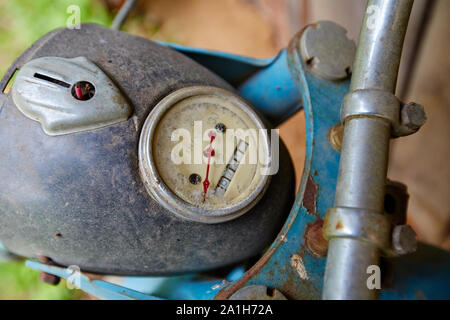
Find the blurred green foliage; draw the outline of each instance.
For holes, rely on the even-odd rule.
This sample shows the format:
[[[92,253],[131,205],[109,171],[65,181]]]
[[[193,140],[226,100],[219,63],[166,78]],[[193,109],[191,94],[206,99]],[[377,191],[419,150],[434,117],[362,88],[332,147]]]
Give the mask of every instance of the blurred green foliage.
[[[80,6],[82,24],[88,22],[109,26],[113,18],[106,9],[101,1],[93,0],[0,0],[0,75],[4,74],[13,61],[26,49],[42,36],[52,30],[65,26],[70,14],[66,12],[69,5],[76,5]],[[39,273],[26,267],[22,261],[0,263],[0,299],[76,299],[82,297],[81,291],[67,289],[63,280],[58,286],[52,286],[38,281]]]
[[[22,299],[43,300],[47,299],[52,300],[80,299],[84,294],[79,290],[69,290],[63,280],[59,285],[54,286],[38,281],[39,272],[26,267],[24,261],[14,261],[16,262],[0,263],[0,299]]]
[[[71,5],[79,5],[81,13],[81,23],[89,22],[109,26],[113,18],[100,0],[95,0],[0,0],[0,74],[3,75],[11,63],[28,47],[42,36],[52,30],[66,26],[66,22],[70,15],[66,9]]]

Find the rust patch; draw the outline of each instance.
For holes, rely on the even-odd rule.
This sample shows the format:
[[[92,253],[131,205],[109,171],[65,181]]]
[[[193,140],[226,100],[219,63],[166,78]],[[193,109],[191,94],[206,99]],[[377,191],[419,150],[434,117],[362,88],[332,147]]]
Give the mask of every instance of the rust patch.
[[[342,225],[341,221],[338,221],[335,227],[336,230],[339,230],[344,228],[343,223]]]
[[[296,213],[295,215],[288,217],[288,227],[282,230],[271,248],[249,269],[240,280],[233,283],[229,286],[225,287],[218,292],[214,299],[215,300],[226,300],[230,297],[237,291],[243,287],[253,278],[265,267],[272,257],[275,252],[283,243],[288,241],[286,235],[297,217]],[[280,269],[280,267],[277,262],[278,261],[273,261],[273,266],[278,269]],[[269,269],[268,273],[272,276],[274,275],[274,271]],[[282,273],[282,270],[278,270],[278,273]]]
[[[305,243],[307,247],[315,256],[320,257],[324,257],[327,255],[328,245],[328,241],[324,239],[323,234],[323,224],[324,224],[323,220],[319,218],[316,222],[307,225],[305,233],[303,236]]]
[[[303,199],[303,205],[309,214],[316,215],[316,203],[318,191],[318,187],[317,183],[313,180],[311,176],[309,176],[307,182]]]
[[[309,280],[304,280],[308,275],[304,273],[301,267],[298,263],[298,258],[302,259],[308,247],[315,256],[322,257],[327,255],[328,243],[323,237],[322,232],[323,221],[316,212],[316,205],[318,190],[318,185],[310,175],[306,185],[302,206],[306,208],[308,213],[317,216],[318,220],[314,223],[308,225],[304,237],[306,247],[302,247],[292,263],[294,264],[295,268],[289,268],[293,271],[288,271],[283,268],[276,273],[281,274],[285,274],[288,276],[279,289],[285,295],[297,298],[298,297],[320,296],[320,293],[312,294],[316,290]],[[289,229],[288,227],[277,239],[274,246],[268,251],[261,258],[253,267],[249,269],[239,281],[235,282],[219,291],[214,298],[216,300],[226,300],[236,292],[243,287],[265,267],[272,257],[274,253],[282,244],[284,240],[288,240],[285,235]],[[292,290],[292,283],[298,284],[300,280],[302,289],[298,288]],[[275,260],[273,262],[274,269],[280,268]],[[311,289],[304,290],[304,286],[311,287]],[[275,273],[268,271],[272,275]],[[300,274],[304,275],[301,278]]]

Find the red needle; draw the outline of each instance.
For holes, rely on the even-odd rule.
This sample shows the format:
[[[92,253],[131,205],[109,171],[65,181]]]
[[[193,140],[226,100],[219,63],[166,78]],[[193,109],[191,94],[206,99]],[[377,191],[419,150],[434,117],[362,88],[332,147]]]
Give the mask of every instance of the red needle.
[[[203,183],[204,191],[203,203],[204,201],[205,203],[207,191],[210,185],[210,183],[208,179],[209,176],[210,164],[211,157],[215,155],[215,152],[213,148],[212,149],[212,144],[216,137],[214,132],[210,130],[209,134],[210,140],[211,138],[210,143],[208,148],[206,151],[208,158],[208,162],[207,166],[206,177]]]
[[[81,88],[80,88],[76,86],[75,89],[76,94],[78,99],[81,100],[82,100],[83,96],[82,97],[82,92]]]

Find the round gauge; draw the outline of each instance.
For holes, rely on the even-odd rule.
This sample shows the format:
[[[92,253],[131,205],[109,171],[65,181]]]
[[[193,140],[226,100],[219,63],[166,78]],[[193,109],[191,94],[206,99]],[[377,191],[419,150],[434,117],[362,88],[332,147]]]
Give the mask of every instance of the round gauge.
[[[223,89],[202,86],[184,88],[165,97],[150,113],[144,124],[139,143],[139,164],[141,176],[150,195],[163,206],[178,216],[188,220],[204,223],[219,223],[234,219],[249,211],[262,197],[270,182],[270,176],[263,173],[269,164],[270,144],[267,130],[260,118],[241,98]]]

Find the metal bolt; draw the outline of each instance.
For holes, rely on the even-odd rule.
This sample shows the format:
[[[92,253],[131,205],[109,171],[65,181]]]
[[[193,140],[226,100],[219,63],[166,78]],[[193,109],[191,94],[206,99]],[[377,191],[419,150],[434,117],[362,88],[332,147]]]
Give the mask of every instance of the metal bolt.
[[[347,78],[350,75],[356,51],[356,47],[354,41],[347,38],[347,32],[344,28],[333,22],[327,21],[322,21],[318,23],[307,27],[303,33],[300,40],[300,52],[301,56],[312,72],[325,79],[333,81]]]
[[[412,228],[408,225],[399,225],[394,228],[392,235],[392,243],[395,250],[397,254],[403,255],[415,252],[417,249],[417,245],[416,234]]]
[[[427,119],[423,106],[419,104],[415,103],[409,103],[404,105],[401,111],[401,125],[404,126],[413,131],[416,132],[424,125]]]
[[[240,289],[230,297],[230,300],[287,300],[285,296],[278,290],[269,288],[265,286],[259,285],[253,285],[251,286],[247,286]]]
[[[60,277],[44,272],[41,272],[39,275],[39,280],[48,284],[54,285],[58,285],[61,279]]]

